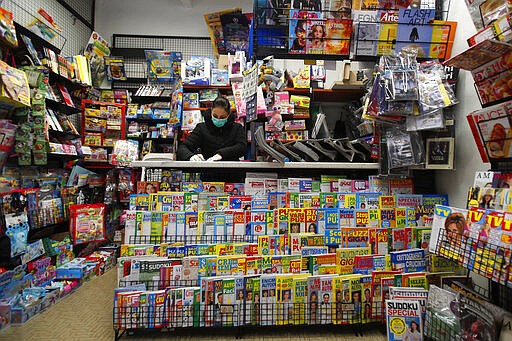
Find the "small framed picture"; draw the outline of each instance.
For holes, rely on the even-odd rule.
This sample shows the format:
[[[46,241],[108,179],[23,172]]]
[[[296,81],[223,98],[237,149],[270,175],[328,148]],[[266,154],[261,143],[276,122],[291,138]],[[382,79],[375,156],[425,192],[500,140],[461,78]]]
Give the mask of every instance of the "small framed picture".
[[[442,138],[427,138],[426,143],[426,152],[427,154],[425,168],[428,169],[453,169],[454,151],[454,138],[450,137],[444,137]]]

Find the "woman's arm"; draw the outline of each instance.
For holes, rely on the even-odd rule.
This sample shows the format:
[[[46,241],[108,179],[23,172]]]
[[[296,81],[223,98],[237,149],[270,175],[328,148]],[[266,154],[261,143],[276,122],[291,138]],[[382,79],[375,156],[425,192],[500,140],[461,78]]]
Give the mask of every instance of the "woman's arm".
[[[201,124],[198,124],[184,142],[180,143],[178,148],[177,155],[177,160],[188,161],[190,157],[198,153],[197,149],[198,150],[201,146],[201,135],[202,137],[201,128]]]

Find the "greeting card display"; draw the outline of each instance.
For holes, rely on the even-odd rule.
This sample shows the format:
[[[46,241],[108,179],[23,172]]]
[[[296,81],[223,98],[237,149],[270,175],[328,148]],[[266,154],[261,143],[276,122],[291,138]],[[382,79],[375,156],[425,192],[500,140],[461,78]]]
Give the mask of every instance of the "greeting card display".
[[[70,205],[69,209],[70,211],[70,233],[73,239],[74,245],[82,244],[86,243],[104,241],[106,237],[104,216],[105,210],[105,203],[98,203],[96,204],[84,204]]]

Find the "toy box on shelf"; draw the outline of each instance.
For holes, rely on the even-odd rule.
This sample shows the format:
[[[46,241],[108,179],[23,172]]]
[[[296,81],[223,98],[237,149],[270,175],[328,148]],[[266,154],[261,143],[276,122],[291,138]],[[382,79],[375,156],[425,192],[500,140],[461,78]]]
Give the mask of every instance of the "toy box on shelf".
[[[110,159],[112,155],[112,150],[116,141],[125,139],[125,115],[126,107],[125,105],[87,100],[83,100],[82,103],[83,114],[82,119],[82,133],[84,146],[91,146],[92,155],[87,155],[84,160],[88,162],[92,162],[107,163]],[[101,141],[100,145],[96,144]]]

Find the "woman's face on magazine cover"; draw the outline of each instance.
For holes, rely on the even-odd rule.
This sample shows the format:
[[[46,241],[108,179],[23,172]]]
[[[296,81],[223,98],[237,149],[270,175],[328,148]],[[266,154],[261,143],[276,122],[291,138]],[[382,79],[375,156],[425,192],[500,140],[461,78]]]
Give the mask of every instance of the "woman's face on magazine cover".
[[[315,25],[315,27],[313,29],[313,38],[317,38],[318,39],[323,38],[324,33],[324,29],[323,26],[319,25]]]

